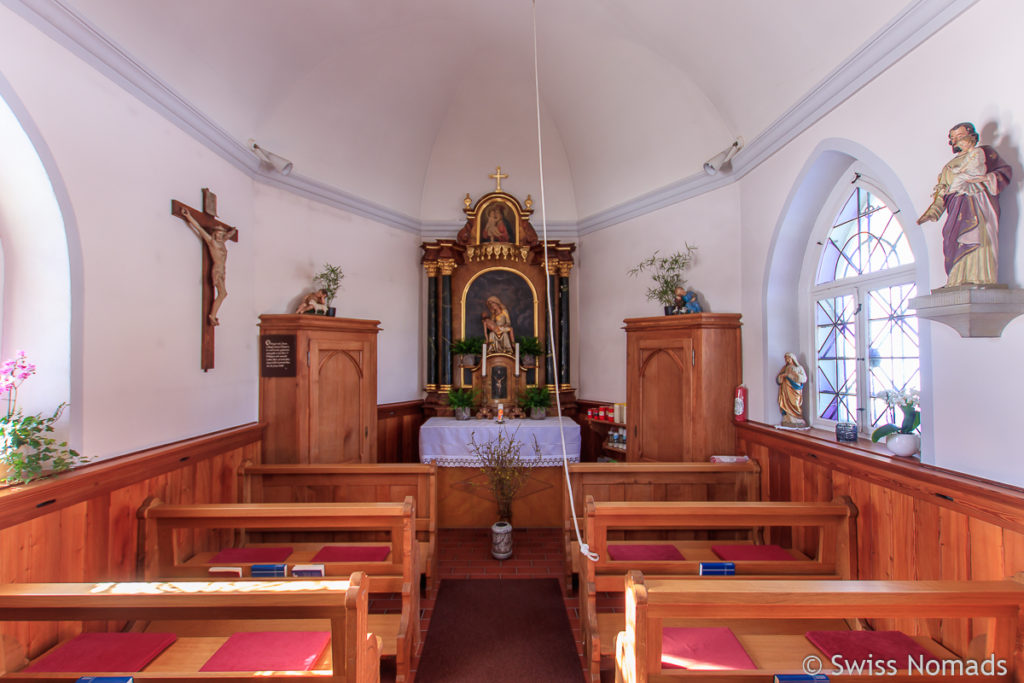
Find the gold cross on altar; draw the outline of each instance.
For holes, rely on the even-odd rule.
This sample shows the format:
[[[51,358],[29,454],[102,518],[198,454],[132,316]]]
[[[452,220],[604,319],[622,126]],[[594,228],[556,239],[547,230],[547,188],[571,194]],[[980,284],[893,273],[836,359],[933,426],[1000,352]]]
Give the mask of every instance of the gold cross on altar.
[[[504,178],[509,178],[508,174],[501,174],[501,166],[498,166],[495,174],[491,174],[487,176],[496,180],[496,191],[501,192],[501,180]]]

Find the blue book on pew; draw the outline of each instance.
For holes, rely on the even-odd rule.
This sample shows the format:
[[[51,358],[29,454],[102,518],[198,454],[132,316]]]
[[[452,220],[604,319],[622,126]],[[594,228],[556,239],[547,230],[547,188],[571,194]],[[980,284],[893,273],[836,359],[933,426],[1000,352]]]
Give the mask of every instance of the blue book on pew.
[[[134,679],[132,676],[86,676],[78,678],[76,683],[133,683]]]
[[[288,574],[288,568],[287,564],[253,564],[251,567],[251,577],[286,577]]]
[[[774,683],[805,683],[822,682],[826,683],[830,680],[826,674],[776,674],[774,678]]]
[[[735,575],[735,564],[732,562],[701,562],[699,565],[699,575],[703,576],[710,575]]]

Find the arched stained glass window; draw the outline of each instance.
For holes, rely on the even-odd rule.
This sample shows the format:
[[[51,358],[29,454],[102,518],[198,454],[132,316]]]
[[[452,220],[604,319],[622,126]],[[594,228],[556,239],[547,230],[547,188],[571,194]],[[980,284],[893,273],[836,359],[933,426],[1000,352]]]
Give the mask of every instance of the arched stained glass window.
[[[816,416],[819,420],[855,422],[863,432],[897,419],[883,399],[873,397],[888,389],[906,390],[920,387],[918,322],[906,303],[916,295],[912,251],[896,216],[879,196],[865,187],[857,185],[835,219],[822,246],[812,293],[816,367],[815,378]]]

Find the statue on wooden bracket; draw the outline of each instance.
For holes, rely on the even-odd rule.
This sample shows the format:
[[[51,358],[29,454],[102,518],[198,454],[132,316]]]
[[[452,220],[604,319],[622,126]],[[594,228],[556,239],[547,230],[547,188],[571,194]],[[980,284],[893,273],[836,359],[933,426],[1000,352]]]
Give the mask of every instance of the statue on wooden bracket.
[[[809,429],[808,424],[803,416],[803,393],[807,378],[806,370],[799,363],[794,353],[788,352],[784,356],[785,364],[778,374],[776,380],[779,387],[778,403],[782,417],[780,428],[787,429]]]

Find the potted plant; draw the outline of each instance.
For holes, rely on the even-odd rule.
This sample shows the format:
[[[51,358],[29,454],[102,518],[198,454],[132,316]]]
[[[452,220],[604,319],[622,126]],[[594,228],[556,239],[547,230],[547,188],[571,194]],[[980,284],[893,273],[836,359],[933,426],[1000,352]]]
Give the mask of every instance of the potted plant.
[[[523,336],[519,338],[520,363],[524,367],[535,367],[537,363],[537,358],[543,355],[544,351],[537,337],[531,336]]]
[[[471,416],[471,411],[476,402],[478,391],[470,388],[456,388],[448,392],[448,405],[453,408],[456,420],[468,420]]]
[[[510,434],[505,429],[500,429],[496,437],[482,443],[475,442],[475,434],[471,434],[471,441],[468,445],[470,452],[480,461],[480,472],[484,475],[496,503],[499,520],[492,525],[492,556],[498,559],[506,559],[512,555],[512,539],[511,510],[512,504],[522,486],[528,478],[527,465],[521,454],[523,443],[516,438],[517,432]],[[540,457],[540,447],[534,437],[534,448],[536,455]]]
[[[634,277],[642,273],[648,273],[655,284],[648,288],[646,294],[647,300],[660,302],[664,307],[666,316],[676,312],[676,299],[677,289],[684,288],[685,282],[683,274],[693,261],[696,248],[687,244],[685,252],[677,251],[666,257],[659,256],[659,251],[655,251],[652,255],[627,272]]]
[[[451,352],[457,366],[464,367],[472,367],[479,364],[483,346],[483,337],[467,337],[462,339],[456,340],[451,344]]]
[[[903,416],[900,427],[890,423],[879,427],[873,431],[871,438],[873,442],[877,442],[884,437],[886,446],[892,453],[902,456],[910,456],[920,451],[920,438],[916,431],[920,425],[921,421],[920,413],[917,407],[920,401],[919,390],[912,389],[901,392],[891,389],[880,393],[875,397],[884,399],[894,415],[898,407]]]
[[[15,358],[7,361],[0,367],[0,395],[7,393],[7,413],[0,417],[0,463],[6,470],[0,480],[9,483],[26,483],[41,476],[46,472],[60,472],[87,460],[64,442],[59,442],[51,435],[67,404],[62,402],[50,416],[37,415],[24,415],[17,405],[17,392],[22,383],[36,372],[36,366],[28,362],[24,351],[19,351]]]
[[[535,385],[533,386],[527,386],[519,398],[519,405],[530,415],[531,419],[544,419],[546,416],[546,411],[551,402],[551,395],[549,389],[546,387]]]
[[[335,316],[336,310],[332,304],[344,275],[341,268],[333,265],[329,263],[325,263],[322,271],[314,275],[313,281],[316,288],[324,291],[327,310],[326,315],[331,316]]]

